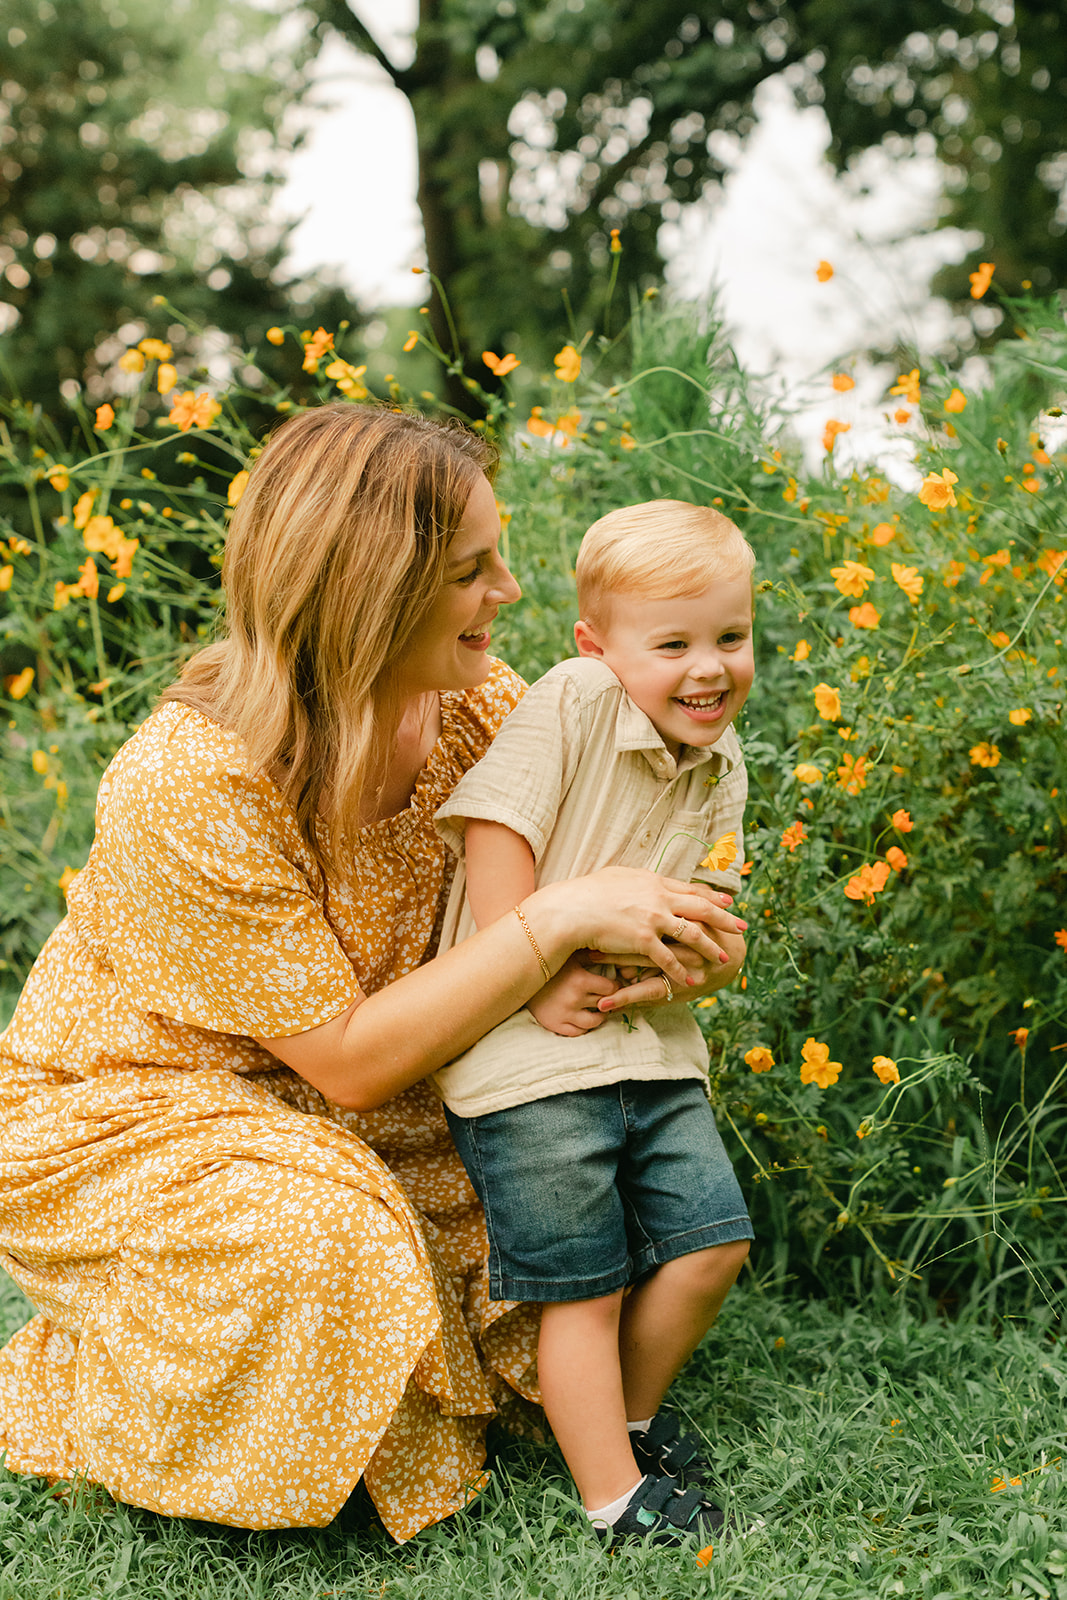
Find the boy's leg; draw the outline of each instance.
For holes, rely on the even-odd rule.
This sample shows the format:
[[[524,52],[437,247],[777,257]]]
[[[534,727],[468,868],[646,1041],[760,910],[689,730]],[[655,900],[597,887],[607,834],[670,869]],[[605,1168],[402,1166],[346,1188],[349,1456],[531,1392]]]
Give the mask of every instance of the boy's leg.
[[[630,1446],[620,1366],[619,1325],[622,1291],[597,1299],[546,1304],[543,1309],[538,1355],[539,1381],[546,1415],[587,1510],[607,1505],[634,1488],[641,1477]]]
[[[619,1354],[627,1420],[645,1420],[656,1415],[666,1390],[712,1325],[749,1252],[749,1240],[742,1239],[684,1255],[662,1265],[627,1296],[619,1320]]]

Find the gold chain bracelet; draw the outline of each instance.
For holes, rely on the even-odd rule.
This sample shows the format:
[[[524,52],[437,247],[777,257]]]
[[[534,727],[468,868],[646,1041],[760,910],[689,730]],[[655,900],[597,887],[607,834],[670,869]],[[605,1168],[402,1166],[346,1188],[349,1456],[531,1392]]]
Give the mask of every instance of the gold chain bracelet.
[[[520,906],[516,905],[514,910],[534,952],[543,972],[546,983],[551,980],[552,974],[550,968],[524,915]]]

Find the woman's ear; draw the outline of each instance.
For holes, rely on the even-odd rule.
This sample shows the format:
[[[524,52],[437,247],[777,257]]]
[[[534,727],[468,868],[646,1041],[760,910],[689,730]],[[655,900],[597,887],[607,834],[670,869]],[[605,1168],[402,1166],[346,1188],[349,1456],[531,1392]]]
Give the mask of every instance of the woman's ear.
[[[602,657],[604,653],[604,648],[598,637],[597,632],[593,624],[584,619],[579,619],[574,626],[574,636],[576,646],[579,656],[588,657]]]

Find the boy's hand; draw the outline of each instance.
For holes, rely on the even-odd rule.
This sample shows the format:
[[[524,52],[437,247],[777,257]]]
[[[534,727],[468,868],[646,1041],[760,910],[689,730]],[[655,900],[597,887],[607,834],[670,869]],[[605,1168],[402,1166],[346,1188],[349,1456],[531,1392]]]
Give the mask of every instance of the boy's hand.
[[[615,993],[619,986],[614,980],[589,969],[584,963],[590,959],[590,952],[579,951],[572,954],[552,979],[528,1003],[528,1008],[541,1027],[562,1037],[578,1037],[598,1027],[607,1019],[607,1014],[596,1010],[600,1000]]]

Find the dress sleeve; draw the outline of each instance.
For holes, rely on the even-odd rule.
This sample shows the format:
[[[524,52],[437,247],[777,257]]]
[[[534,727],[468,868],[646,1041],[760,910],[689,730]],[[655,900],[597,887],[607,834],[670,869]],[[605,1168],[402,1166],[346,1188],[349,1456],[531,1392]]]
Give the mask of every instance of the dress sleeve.
[[[504,722],[484,757],[465,775],[436,814],[437,827],[457,857],[463,859],[465,821],[471,817],[501,823],[526,839],[539,862],[556,821],[561,801],[573,779],[582,742],[582,709],[573,682],[556,668],[532,686]]]
[[[191,744],[158,746],[131,754],[111,777],[98,820],[94,855],[98,897],[98,920],[117,979],[128,1001],[138,1010],[218,1032],[263,1038],[303,1032],[340,1014],[360,992],[355,973],[327,919],[317,872],[299,862],[295,823],[274,785],[231,761],[215,759],[209,738]]]

